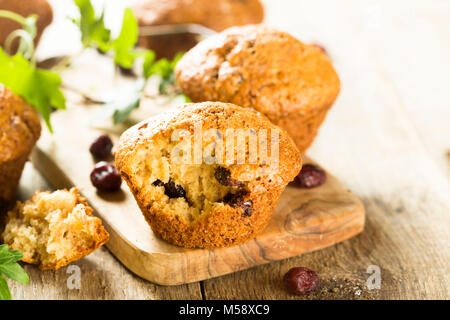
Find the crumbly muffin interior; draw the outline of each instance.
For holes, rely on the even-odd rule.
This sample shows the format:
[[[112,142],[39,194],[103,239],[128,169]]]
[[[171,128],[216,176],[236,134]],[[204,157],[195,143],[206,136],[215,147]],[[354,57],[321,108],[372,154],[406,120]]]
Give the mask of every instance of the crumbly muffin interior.
[[[165,139],[159,139],[137,150],[136,155],[131,162],[130,168],[132,172],[129,176],[135,189],[146,196],[145,201],[154,208],[167,214],[180,217],[188,222],[192,222],[218,207],[230,204],[224,199],[245,190],[245,182],[237,186],[231,186],[219,181],[216,177],[218,168],[225,169],[219,165],[202,163],[198,164],[181,161],[173,161],[172,152],[176,152],[173,143]]]
[[[2,236],[3,240],[10,248],[22,251],[24,257],[23,261],[49,267],[60,265],[61,261],[69,262],[95,247],[99,237],[99,230],[100,220],[91,214],[91,209],[85,204],[80,202],[76,191],[72,189],[71,191],[61,190],[52,193],[44,192],[36,193],[31,200],[18,204],[15,209],[9,212],[6,226]]]

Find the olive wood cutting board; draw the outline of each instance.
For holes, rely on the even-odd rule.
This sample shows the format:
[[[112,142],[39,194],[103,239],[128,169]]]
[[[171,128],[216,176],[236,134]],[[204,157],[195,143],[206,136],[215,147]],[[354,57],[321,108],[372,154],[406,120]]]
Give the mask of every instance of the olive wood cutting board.
[[[223,275],[330,246],[354,236],[364,230],[365,212],[362,202],[334,177],[328,173],[326,184],[312,189],[302,189],[294,181],[286,188],[277,205],[269,224],[263,232],[254,239],[238,246],[211,250],[201,249],[186,249],[172,245],[156,237],[145,220],[126,184],[122,184],[121,191],[110,194],[99,194],[90,182],[89,176],[95,162],[88,150],[91,142],[100,134],[107,133],[117,142],[120,134],[127,126],[98,129],[92,128],[92,117],[99,112],[101,107],[86,104],[76,95],[66,92],[68,110],[54,112],[52,116],[54,135],[44,129],[32,156],[33,164],[55,188],[59,188],[76,186],[94,209],[96,215],[100,217],[111,236],[106,246],[127,268],[139,276],[152,282],[164,285],[174,285],[198,281]],[[151,101],[142,105],[139,112],[144,112],[148,109],[160,111]],[[310,159],[304,156],[304,163],[312,163]],[[69,80],[79,77],[71,74]],[[67,76],[63,79],[67,84]],[[87,76],[82,76],[84,82]]]

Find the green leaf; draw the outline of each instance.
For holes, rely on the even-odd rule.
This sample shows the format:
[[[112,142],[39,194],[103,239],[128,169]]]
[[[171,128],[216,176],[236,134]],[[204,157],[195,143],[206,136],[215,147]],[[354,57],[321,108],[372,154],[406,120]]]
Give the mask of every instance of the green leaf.
[[[16,250],[10,250],[8,249],[8,245],[4,244],[0,246],[0,265],[12,263],[20,260],[23,258],[23,254],[20,251]]]
[[[14,262],[20,261],[23,257],[23,255],[21,251],[17,250],[9,250],[9,253],[12,258]]]
[[[90,1],[91,0],[74,0],[80,12],[80,19],[74,19],[73,22],[79,26],[81,33],[81,39],[84,47],[94,46],[105,52],[109,50],[110,32],[105,26],[104,21],[104,12],[98,17],[97,17],[94,9]]]
[[[16,262],[12,263],[6,264],[0,264],[0,272],[4,274],[5,276],[22,284],[27,284],[29,281],[29,277],[20,265]]]
[[[65,109],[65,98],[60,88],[62,81],[59,75],[50,71],[42,70],[37,68],[20,54],[12,56],[7,55],[0,46],[0,83],[2,83],[12,91],[26,100],[31,105],[40,112],[50,131],[52,132],[50,121],[51,108],[61,109]]]
[[[114,58],[114,62],[119,65],[125,68],[132,68],[134,61],[139,55],[139,54],[134,48],[138,39],[138,23],[131,9],[127,8],[124,13],[123,19],[122,26],[119,36],[112,42],[111,47],[115,51]]]
[[[148,69],[144,68],[144,72],[146,77],[150,77],[152,75],[157,75],[161,77],[161,81],[159,87],[159,92],[162,94],[167,94],[168,92],[167,88],[175,85],[175,80],[174,70],[179,60],[183,57],[184,53],[181,52],[176,55],[172,61],[165,58],[159,60],[150,66]]]
[[[156,62],[152,65],[149,68],[146,73],[147,78],[148,77],[152,75],[157,75],[163,78],[165,78],[169,77],[173,70],[171,63],[168,59],[164,58],[161,58]]]
[[[140,95],[137,97],[133,97],[129,102],[122,105],[116,105],[114,110],[113,117],[113,122],[115,125],[124,122],[129,116],[131,112],[139,107],[140,99]]]
[[[151,74],[150,75],[150,70],[154,62],[156,55],[154,52],[155,51],[147,50],[146,50],[144,54],[144,60],[143,67],[144,77],[147,79]]]
[[[138,79],[131,90],[126,94],[124,99],[117,100],[105,105],[103,110],[104,114],[108,114],[112,117],[114,125],[118,124],[125,121],[133,110],[139,108],[140,100],[145,83],[144,79]]]
[[[0,245],[0,264],[9,263],[14,261],[13,257],[9,254],[8,249],[8,245],[4,244],[5,245]]]
[[[12,299],[10,291],[7,284],[6,280],[3,275],[0,274],[0,300],[10,300]]]
[[[2,244],[4,245],[0,245],[0,300],[11,300],[11,294],[8,287],[5,277],[7,277],[20,283],[25,284],[29,282],[29,277],[19,264],[15,261],[21,260],[23,256],[21,252],[17,250],[10,250],[6,244]]]

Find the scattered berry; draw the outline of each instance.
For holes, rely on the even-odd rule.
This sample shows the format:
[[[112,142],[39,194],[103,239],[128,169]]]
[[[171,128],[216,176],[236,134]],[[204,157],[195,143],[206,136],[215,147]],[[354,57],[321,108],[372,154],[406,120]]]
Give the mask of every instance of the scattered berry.
[[[111,155],[111,151],[113,146],[113,143],[109,136],[105,135],[101,135],[92,143],[89,150],[92,155],[97,159],[103,160],[107,158]]]
[[[311,164],[307,164],[302,167],[302,168],[300,172],[296,177],[302,187],[307,188],[312,188],[317,187],[325,183],[326,181],[326,173],[320,168]]]
[[[291,269],[285,274],[284,279],[284,283],[289,292],[299,295],[306,295],[316,290],[319,284],[319,279],[317,273],[305,267],[296,267]]]
[[[97,163],[95,167],[91,173],[90,178],[92,183],[99,191],[104,192],[111,192],[119,190],[122,182],[121,177],[114,165],[102,161],[102,162]]]

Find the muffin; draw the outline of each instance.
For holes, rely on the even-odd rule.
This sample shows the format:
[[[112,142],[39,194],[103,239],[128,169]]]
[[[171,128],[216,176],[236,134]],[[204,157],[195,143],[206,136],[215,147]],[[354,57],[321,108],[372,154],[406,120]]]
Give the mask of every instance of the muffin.
[[[173,111],[156,116],[134,126],[122,134],[116,153],[116,166],[127,183],[147,221],[157,236],[173,244],[189,248],[213,248],[239,244],[254,237],[266,227],[279,197],[287,184],[297,175],[301,168],[301,158],[300,153],[287,133],[270,122],[266,117],[254,110],[220,102],[206,102],[195,104],[187,104]]]
[[[244,1],[228,0],[168,0],[164,1],[156,0],[137,1],[133,6],[133,10],[138,20],[140,26],[149,26],[192,23],[201,25],[216,31],[221,31],[232,26],[236,26],[248,24],[261,23],[263,19],[264,13],[263,7],[259,0],[248,0]],[[149,48],[155,51],[159,57],[164,57],[173,58],[177,52],[185,52],[194,46],[198,41],[198,35],[187,33],[182,34],[164,35],[158,36],[140,37],[139,41],[139,45]]]
[[[265,115],[274,123],[285,129],[293,139],[300,151],[304,152],[312,142],[317,133],[318,129],[336,98],[340,89],[340,81],[329,59],[317,46],[305,44],[287,33],[259,25],[251,25],[242,27],[234,27],[201,42],[187,53],[178,63],[175,70],[177,82],[185,94],[194,102],[207,101],[218,101],[234,103],[241,106],[254,108]]]
[[[8,244],[10,249],[20,250],[23,254],[22,261],[33,264],[38,264],[41,269],[45,270],[49,269],[55,270],[83,257],[94,251],[108,241],[109,235],[102,225],[102,221],[92,215],[92,208],[88,206],[85,199],[80,196],[76,187],[69,190],[59,190],[52,193],[48,192],[36,192],[31,199],[23,203],[18,202],[15,208],[8,213],[6,226],[2,236],[4,243]]]
[[[52,22],[53,16],[53,11],[49,4],[46,0],[0,0],[0,10],[7,10],[12,11],[26,17],[32,14],[36,14],[38,17],[36,25],[37,25],[37,33],[35,39],[35,45],[36,47],[45,28]],[[6,39],[14,30],[22,28],[20,24],[12,20],[4,18],[0,18],[0,46],[4,47]],[[17,50],[17,40],[12,50]]]
[[[23,99],[13,93],[0,83],[0,208],[5,207],[7,203],[14,199],[20,177],[26,162],[32,149],[40,135],[41,128],[39,115],[35,109],[27,104]]]

